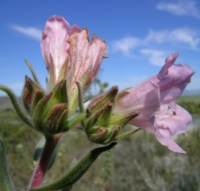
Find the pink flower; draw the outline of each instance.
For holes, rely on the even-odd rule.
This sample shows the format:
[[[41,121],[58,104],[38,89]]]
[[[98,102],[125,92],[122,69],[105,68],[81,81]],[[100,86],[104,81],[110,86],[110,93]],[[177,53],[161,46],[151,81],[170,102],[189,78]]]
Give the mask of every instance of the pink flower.
[[[67,79],[68,84],[69,92],[75,87],[75,82],[79,80],[84,87],[90,84],[95,77],[97,73],[102,59],[106,53],[106,44],[102,40],[95,36],[92,40],[89,40],[88,33],[86,29],[81,29],[76,26],[72,26],[62,17],[58,16],[54,16],[49,18],[47,22],[42,36],[41,47],[44,58],[46,62],[50,77],[49,78],[50,85],[56,85],[60,80]]]
[[[193,72],[188,66],[184,65],[173,65],[177,57],[177,54],[171,54],[166,60],[165,64],[162,68],[158,75],[152,77],[137,87],[129,89],[121,93],[122,95],[117,99],[117,103],[115,107],[114,112],[123,112],[127,113],[135,112],[139,115],[131,121],[131,124],[142,128],[155,134],[156,137],[161,144],[166,146],[172,151],[181,153],[185,153],[185,151],[177,145],[174,141],[172,137],[177,134],[186,131],[187,126],[191,123],[192,119],[191,115],[186,111],[175,103],[177,97],[179,97],[182,93],[187,84],[189,83]]]

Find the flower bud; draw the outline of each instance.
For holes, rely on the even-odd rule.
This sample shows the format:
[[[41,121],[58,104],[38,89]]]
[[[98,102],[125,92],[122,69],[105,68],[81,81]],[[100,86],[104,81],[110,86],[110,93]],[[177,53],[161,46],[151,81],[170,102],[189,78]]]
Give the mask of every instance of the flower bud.
[[[101,144],[107,144],[113,142],[111,141],[115,141],[115,139],[118,134],[120,130],[120,128],[118,127],[110,129],[104,127],[100,127],[99,126],[95,127],[96,129],[96,131],[94,133],[88,134],[88,138],[93,142]]]
[[[107,144],[113,141],[115,141],[117,136],[120,132],[121,128],[125,126],[128,122],[136,116],[136,114],[135,113],[127,114],[121,114],[117,113],[117,114],[113,112],[113,107],[115,104],[115,98],[117,95],[118,89],[115,87],[112,88],[107,92],[93,99],[89,105],[87,109],[88,111],[88,118],[85,123],[85,127],[86,135],[87,133],[89,139],[93,142],[101,144]]]
[[[42,98],[38,103],[34,109],[33,112],[32,116],[34,124],[37,129],[41,131],[45,134],[54,134],[59,133],[68,129],[65,124],[66,118],[67,120],[68,110],[67,96],[66,87],[66,81],[61,81],[61,82],[57,84],[53,90],[47,95]]]
[[[116,95],[117,95],[118,91],[118,87],[114,86],[113,86],[110,90],[98,96],[93,99],[92,100],[89,104],[87,109],[88,111],[88,112],[92,113],[94,112],[99,111],[104,108],[108,105],[114,103]]]
[[[31,79],[27,76],[25,78],[25,82],[23,90],[22,97],[23,103],[25,107],[28,112],[31,112],[33,108],[39,101],[44,95],[44,93],[41,88],[40,88],[38,84],[37,84]]]

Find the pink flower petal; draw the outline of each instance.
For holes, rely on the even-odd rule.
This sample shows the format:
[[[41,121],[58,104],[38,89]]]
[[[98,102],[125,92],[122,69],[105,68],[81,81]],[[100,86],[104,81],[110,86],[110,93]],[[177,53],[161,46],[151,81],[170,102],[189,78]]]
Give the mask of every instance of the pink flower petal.
[[[156,135],[157,140],[164,146],[165,146],[170,150],[174,152],[179,153],[185,154],[186,152],[174,141],[171,137],[165,138],[167,137],[164,137],[158,133]]]
[[[169,103],[171,104],[166,104],[161,106],[159,110],[156,112],[155,117],[154,126],[155,132],[154,132],[157,138],[162,144],[166,146],[171,150],[175,151],[176,152],[180,152],[181,150],[179,146],[178,147],[174,141],[173,142],[172,136],[182,133],[186,131],[189,124],[191,123],[192,119],[191,115],[184,109],[176,104],[174,103]]]
[[[132,88],[126,91],[128,93],[122,97],[118,99],[115,108],[114,107],[114,112],[127,113],[138,113],[138,116],[135,118],[130,122],[131,124],[145,128],[149,128],[153,123],[153,116],[154,112],[158,109],[160,105],[159,88],[154,85],[151,81],[146,81],[141,84],[135,88]]]
[[[69,48],[67,41],[69,37],[69,33],[70,29],[69,23],[62,17],[56,16],[54,16],[49,18],[45,26],[45,28],[42,37],[41,45],[42,53],[46,62],[48,70],[49,70],[51,83],[55,84],[58,80],[59,74],[62,67],[66,62],[68,57],[68,55],[67,51]]]
[[[193,74],[193,72],[189,66],[181,64],[177,65],[173,65],[177,57],[177,54],[172,54],[166,59],[166,63],[165,64],[162,68],[158,75],[151,80],[155,81],[153,82],[159,86],[161,94],[161,101],[164,103],[166,103],[174,100],[181,95],[186,86],[190,81]]]
[[[68,86],[73,87],[73,83],[74,85],[76,81],[85,81],[84,84],[89,84],[95,78],[100,65],[102,59],[105,55],[106,51],[106,45],[103,41],[98,38],[94,38],[90,43],[88,39],[89,39],[87,30],[84,29],[79,32],[72,34],[69,39],[70,45],[69,53],[70,55],[71,68],[67,69],[69,70],[68,75],[70,85]]]
[[[163,66],[158,75],[158,76],[162,76],[167,74],[168,73],[168,69],[174,64],[178,56],[178,54],[177,53],[173,53],[166,58],[164,66]]]

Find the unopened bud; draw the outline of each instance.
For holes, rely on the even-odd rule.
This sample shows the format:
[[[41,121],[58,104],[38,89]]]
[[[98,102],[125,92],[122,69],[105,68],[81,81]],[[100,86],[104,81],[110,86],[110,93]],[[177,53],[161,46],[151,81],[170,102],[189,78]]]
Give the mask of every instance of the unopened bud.
[[[120,128],[119,127],[115,128],[111,128],[101,127],[100,126],[93,128],[96,130],[92,133],[89,133],[87,134],[90,141],[100,144],[107,144],[112,142],[116,140],[115,139],[118,134],[120,130]]]
[[[110,90],[94,98],[90,103],[88,107],[88,111],[92,113],[93,112],[99,111],[100,110],[104,108],[108,105],[114,103],[115,98],[118,92],[118,88],[115,86],[113,86]]]
[[[34,107],[37,103],[44,95],[44,94],[42,90],[33,80],[26,76],[25,78],[25,82],[22,95],[23,103],[27,111],[31,112],[32,111],[32,107]]]
[[[66,81],[60,81],[55,87],[49,94],[45,96],[41,99],[39,101],[34,108],[32,116],[35,127],[39,130],[45,134],[54,134],[62,132],[67,130],[68,129],[65,124],[65,122],[67,119],[68,111],[68,107],[66,85]],[[37,100],[35,97],[35,102],[37,102]]]

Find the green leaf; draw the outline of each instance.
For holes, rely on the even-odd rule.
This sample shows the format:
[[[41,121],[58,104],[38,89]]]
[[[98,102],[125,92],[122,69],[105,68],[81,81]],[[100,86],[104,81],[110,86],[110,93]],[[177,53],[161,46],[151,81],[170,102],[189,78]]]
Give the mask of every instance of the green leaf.
[[[90,151],[86,156],[81,159],[77,165],[73,168],[65,175],[60,179],[57,181],[49,185],[43,187],[37,188],[32,189],[32,191],[52,191],[61,189],[65,188],[65,191],[70,190],[74,183],[76,183],[89,168],[94,162],[102,153],[111,149],[118,143],[114,142],[108,145],[96,148]]]
[[[11,184],[11,179],[10,179],[8,171],[6,162],[5,151],[3,143],[0,138],[0,187],[1,191],[13,191],[15,190],[12,183]]]

